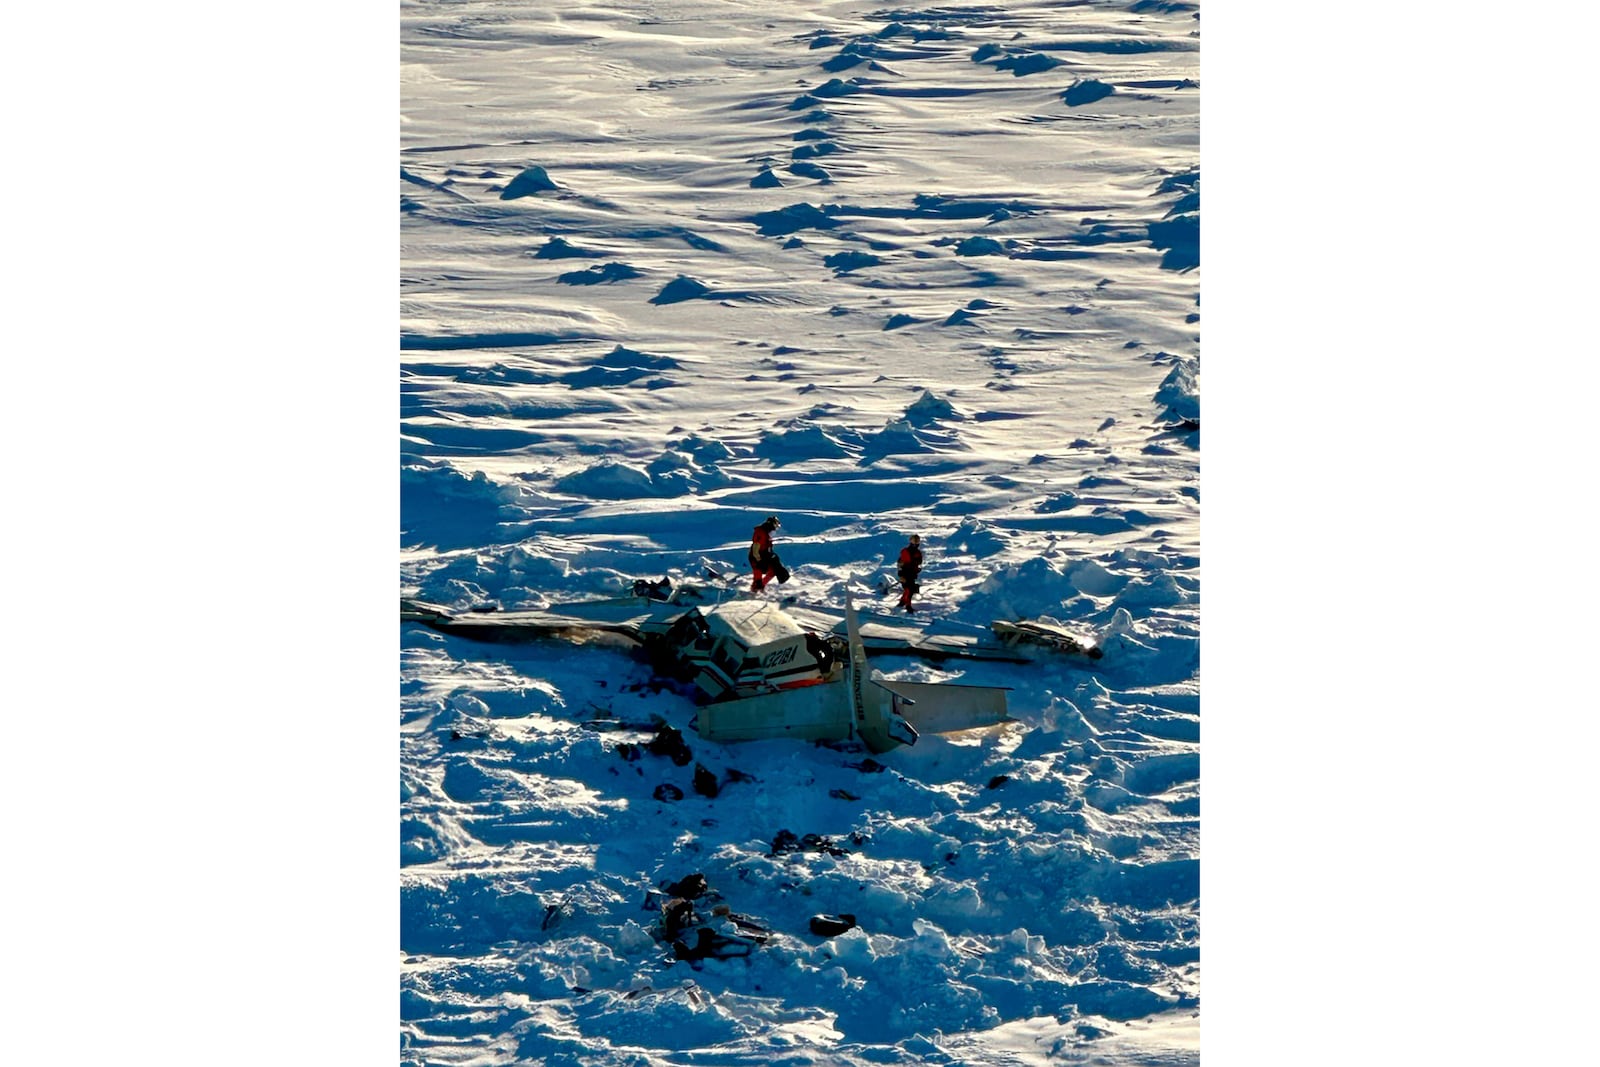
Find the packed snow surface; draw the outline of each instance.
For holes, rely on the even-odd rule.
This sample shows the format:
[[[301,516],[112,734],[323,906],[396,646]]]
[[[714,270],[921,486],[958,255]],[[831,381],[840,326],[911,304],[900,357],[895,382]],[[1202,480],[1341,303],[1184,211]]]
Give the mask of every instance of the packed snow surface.
[[[782,518],[776,545],[794,578],[761,595],[840,611],[848,594],[869,614],[891,611],[895,554],[914,531],[927,552],[918,609],[930,627],[1040,617],[1099,638],[1099,663],[1047,657],[1029,665],[882,658],[873,664],[896,677],[1010,687],[1011,723],[972,734],[932,735],[874,759],[851,745],[707,744],[694,731],[695,706],[616,641],[488,645],[401,626],[400,1059],[412,1064],[1197,1063],[1199,1043],[1199,5],[1142,1],[888,7],[864,3],[637,0],[572,6],[412,0],[401,5],[401,594],[453,608],[530,608],[629,591],[635,579],[708,582],[722,598],[745,592],[750,531],[769,513]],[[663,907],[696,877],[698,927],[763,932],[744,955],[679,958]],[[816,916],[850,917],[843,932],[813,929]]]

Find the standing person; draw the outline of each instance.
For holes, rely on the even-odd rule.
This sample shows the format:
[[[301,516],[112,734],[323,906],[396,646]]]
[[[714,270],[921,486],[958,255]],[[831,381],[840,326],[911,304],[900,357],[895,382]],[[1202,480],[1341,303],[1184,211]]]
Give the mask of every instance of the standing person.
[[[773,549],[772,533],[782,525],[776,515],[769,515],[762,523],[754,528],[749,553],[749,560],[753,574],[751,593],[759,593],[775,575],[781,583],[788,581],[789,573]]]
[[[912,597],[920,588],[918,580],[923,560],[923,555],[920,545],[920,536],[914,533],[910,535],[908,543],[899,553],[897,570],[901,587],[900,607],[907,613],[913,613]]]

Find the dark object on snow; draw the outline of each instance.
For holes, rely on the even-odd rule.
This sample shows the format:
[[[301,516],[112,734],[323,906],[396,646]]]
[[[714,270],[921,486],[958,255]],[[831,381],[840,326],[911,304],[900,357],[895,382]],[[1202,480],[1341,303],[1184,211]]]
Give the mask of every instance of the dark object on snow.
[[[841,788],[834,788],[829,791],[830,797],[848,801],[855,801],[860,799],[859,796]]]
[[[668,725],[663,725],[653,739],[645,745],[646,750],[655,755],[669,757],[676,766],[685,766],[694,758],[680,731]]]
[[[663,783],[654,788],[653,797],[659,801],[674,801],[681,800],[684,795],[681,789],[670,783]]]
[[[695,792],[712,799],[719,794],[719,787],[716,775],[702,765],[697,763],[693,777],[693,787]]]
[[[781,829],[773,840],[769,855],[775,856],[792,852],[805,851],[821,852],[836,856],[848,855],[849,851],[835,845],[830,838],[812,833],[797,838],[792,832],[786,829]]]
[[[698,921],[689,899],[675,898],[669,900],[663,905],[660,920],[662,930],[667,940],[673,940]]]
[[[541,930],[548,930],[564,921],[572,916],[574,910],[570,902],[564,898],[556,903],[547,906],[541,925]]]
[[[686,939],[670,937],[675,957],[680,960],[697,961],[708,957],[721,959],[748,956],[755,948],[766,944],[770,937],[770,931],[751,917],[731,912],[726,905],[718,905],[712,912],[720,921],[721,930],[713,928],[695,914],[692,925],[700,927],[695,931],[695,943],[691,948]]]
[[[1008,775],[1001,774],[995,776],[987,783],[987,788],[993,790],[1011,780]]]
[[[849,850],[834,845],[830,838],[812,833],[808,833],[801,838],[802,847],[811,851],[823,852],[835,856],[849,855]]]
[[[673,587],[670,578],[664,577],[655,583],[644,579],[636,579],[633,583],[633,594],[654,600],[663,601],[670,600]]]
[[[837,916],[831,915],[815,915],[810,918],[809,925],[812,932],[818,936],[830,938],[843,933],[857,926],[855,914],[843,913]]]
[[[626,761],[631,762],[637,761],[640,757],[640,751],[639,747],[633,744],[624,742],[616,745],[616,751],[619,756]]]
[[[664,887],[665,891],[675,898],[682,898],[686,900],[694,900],[706,893],[709,888],[707,881],[703,873],[696,872]]]
[[[681,940],[674,940],[672,944],[674,955],[678,960],[695,961],[708,958],[724,959],[749,956],[759,942],[720,934],[707,927],[701,927],[697,932],[697,940],[692,948]]]

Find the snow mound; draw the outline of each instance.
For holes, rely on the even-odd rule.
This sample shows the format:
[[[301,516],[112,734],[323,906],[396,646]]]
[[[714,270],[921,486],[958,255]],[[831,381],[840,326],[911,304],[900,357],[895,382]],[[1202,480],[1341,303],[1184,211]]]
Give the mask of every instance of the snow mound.
[[[890,419],[880,430],[860,435],[869,456],[916,453],[929,450],[929,446],[919,435],[916,428],[908,418]]]
[[[779,209],[758,213],[749,220],[756,224],[758,232],[767,236],[786,236],[804,229],[830,229],[840,224],[827,210],[808,203],[802,202]]]
[[[908,406],[905,412],[905,420],[914,425],[924,425],[941,420],[957,421],[963,418],[948,400],[935,396],[932,391],[925,389],[919,399]]]
[[[1035,557],[992,573],[978,585],[963,607],[963,615],[1004,619],[1031,618],[1054,616],[1066,619],[1083,619],[1099,609],[1094,598],[1109,598],[1122,588],[1126,581],[1092,560],[1086,560],[1058,565],[1056,561]]]
[[[693,299],[701,299],[711,297],[712,289],[704,283],[686,275],[680,275],[664,286],[649,302],[656,305],[665,305]]]
[[[1060,65],[1061,61],[1042,53],[1032,52],[1023,52],[1010,55],[994,64],[996,70],[1009,70],[1014,76],[1019,77],[1046,71]]]
[[[641,271],[625,263],[614,262],[601,265],[593,265],[583,270],[563,273],[556,278],[559,283],[571,285],[584,285],[607,284],[638,278],[644,276]]]
[[[716,466],[716,450],[707,446],[698,454],[669,448],[649,464],[647,471],[662,495],[680,495],[705,489],[716,488],[731,484],[732,479]]]
[[[551,237],[547,242],[532,254],[533,258],[548,259],[577,258],[594,258],[600,256],[602,253],[581,248],[572,244],[562,237]]]
[[[534,196],[541,192],[555,191],[560,188],[551,180],[543,167],[531,166],[521,172],[509,182],[500,195],[500,200],[511,200],[529,196]]]
[[[945,540],[947,544],[955,548],[959,553],[969,553],[977,558],[982,559],[996,554],[1006,549],[1006,542],[995,530],[992,526],[978,519],[968,517]]]
[[[1112,95],[1114,91],[1113,87],[1095,79],[1087,79],[1076,82],[1063,93],[1062,99],[1068,106],[1073,107],[1095,102]]]
[[[1002,243],[992,238],[977,236],[973,236],[960,241],[954,249],[956,255],[966,257],[1000,255],[1006,255],[1006,248]]]
[[[467,476],[448,464],[428,465],[403,465],[400,478],[400,495],[402,543],[412,545],[428,543],[443,548],[495,540],[498,525],[522,517],[514,505],[521,497],[521,490],[492,481],[480,470]]]
[[[839,440],[816,425],[801,425],[797,427],[764,432],[754,449],[756,455],[777,465],[815,459],[838,459],[852,454]]]
[[[862,268],[880,265],[882,260],[874,255],[856,250],[849,250],[824,257],[824,264],[839,274],[846,274]]]
[[[617,500],[675,495],[679,490],[675,487],[658,485],[652,475],[645,470],[617,460],[606,459],[558,479],[554,487],[558,492],[604,500]]]
[[[1167,418],[1198,420],[1200,416],[1198,365],[1196,361],[1181,359],[1176,361],[1158,388],[1154,398],[1158,404],[1165,405]]]

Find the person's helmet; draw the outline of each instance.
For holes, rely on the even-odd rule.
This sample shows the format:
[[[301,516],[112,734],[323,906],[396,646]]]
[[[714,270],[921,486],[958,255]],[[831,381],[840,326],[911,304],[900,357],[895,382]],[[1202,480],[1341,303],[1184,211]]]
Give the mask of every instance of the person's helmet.
[[[780,527],[781,523],[776,515],[769,515],[764,521],[763,525],[775,529]]]
[[[920,544],[920,535],[914,533],[911,534],[909,539],[911,544]]]

